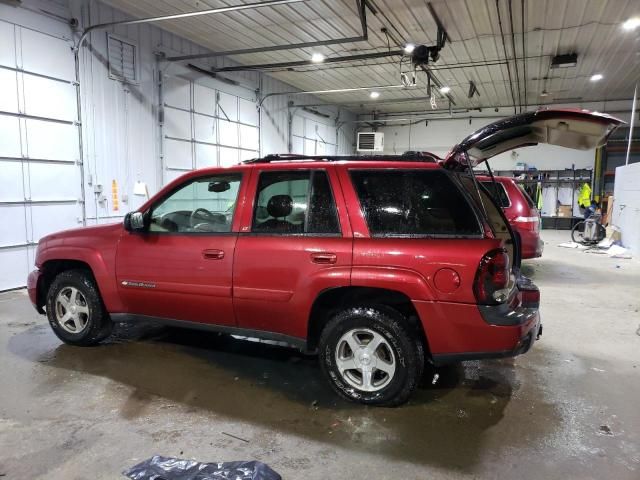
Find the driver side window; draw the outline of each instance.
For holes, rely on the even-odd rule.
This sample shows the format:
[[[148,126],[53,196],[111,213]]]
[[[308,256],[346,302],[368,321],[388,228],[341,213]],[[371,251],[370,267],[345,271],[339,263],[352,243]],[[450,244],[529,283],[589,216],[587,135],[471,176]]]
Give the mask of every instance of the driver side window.
[[[225,233],[231,231],[233,216],[236,207],[237,197],[242,176],[240,173],[229,173],[222,175],[217,175],[197,178],[180,187],[153,207],[150,212],[149,232],[192,233]]]

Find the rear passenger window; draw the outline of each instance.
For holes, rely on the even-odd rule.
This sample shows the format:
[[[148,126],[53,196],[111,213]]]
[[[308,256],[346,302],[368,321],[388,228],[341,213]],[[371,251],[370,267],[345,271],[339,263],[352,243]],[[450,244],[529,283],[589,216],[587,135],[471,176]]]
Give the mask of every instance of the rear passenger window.
[[[252,232],[257,233],[280,234],[339,234],[340,232],[335,202],[326,172],[321,170],[313,171],[297,171],[282,171],[264,172],[260,174],[252,226]]]
[[[459,189],[443,170],[351,170],[351,177],[360,201],[362,210],[372,236],[450,235],[455,236],[481,234],[479,223],[472,209]]]
[[[490,181],[483,181],[482,184],[491,194],[501,208],[506,208],[511,205],[510,200],[506,192],[505,187],[501,183]]]

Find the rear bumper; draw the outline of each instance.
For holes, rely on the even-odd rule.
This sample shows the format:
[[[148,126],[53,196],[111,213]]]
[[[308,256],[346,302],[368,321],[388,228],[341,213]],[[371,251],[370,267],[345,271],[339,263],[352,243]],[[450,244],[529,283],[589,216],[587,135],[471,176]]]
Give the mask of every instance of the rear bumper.
[[[504,305],[490,306],[436,302],[413,302],[421,319],[428,342],[433,363],[439,365],[468,360],[511,357],[527,352],[539,337],[542,331],[540,314],[537,302],[524,305],[524,291],[516,290],[510,302]],[[522,288],[537,289],[534,285],[524,281]]]
[[[521,239],[522,259],[528,259],[541,257],[544,249],[544,244],[541,239],[539,232],[536,232],[528,230],[520,230],[519,228],[518,232],[520,235]]]
[[[27,289],[30,300],[38,312],[42,314],[45,313],[41,306],[38,305],[38,286],[42,273],[40,270],[34,270],[28,275],[27,282]]]
[[[542,326],[539,315],[536,311],[535,320],[531,326],[527,328],[516,344],[513,349],[497,351],[490,351],[468,352],[448,354],[432,354],[433,363],[438,366],[465,361],[473,360],[492,359],[514,357],[528,352],[535,342],[542,334]]]

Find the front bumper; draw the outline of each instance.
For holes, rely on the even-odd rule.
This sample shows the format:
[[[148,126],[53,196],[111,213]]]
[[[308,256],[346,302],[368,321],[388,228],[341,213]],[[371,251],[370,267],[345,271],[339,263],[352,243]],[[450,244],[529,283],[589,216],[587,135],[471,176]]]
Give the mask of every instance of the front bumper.
[[[41,305],[38,305],[38,287],[39,283],[42,273],[40,270],[34,270],[28,275],[27,282],[27,289],[29,297],[31,302],[39,313],[43,314],[45,313]]]

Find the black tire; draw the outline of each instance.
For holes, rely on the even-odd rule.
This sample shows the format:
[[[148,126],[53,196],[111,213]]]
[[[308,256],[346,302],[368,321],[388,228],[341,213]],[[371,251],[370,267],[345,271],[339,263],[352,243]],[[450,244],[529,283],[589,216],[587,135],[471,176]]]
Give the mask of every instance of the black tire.
[[[366,306],[348,308],[336,314],[324,328],[319,341],[319,358],[322,369],[333,389],[346,399],[365,404],[384,406],[397,406],[406,402],[418,385],[424,368],[424,346],[420,337],[401,314],[386,307]],[[384,372],[373,369],[374,381],[377,375],[382,377],[380,390],[374,391],[363,390],[354,385],[354,370],[343,375],[337,366],[339,351],[345,334],[360,330],[371,332],[382,337],[386,343],[381,345],[391,362],[395,362],[395,369],[392,377]],[[357,356],[352,352],[352,358]],[[360,375],[363,383],[364,376]]]
[[[52,330],[59,339],[68,344],[78,346],[92,346],[99,343],[112,333],[113,324],[104,306],[96,285],[91,273],[85,270],[77,269],[64,271],[57,275],[51,284],[47,293],[46,306],[47,317]],[[57,300],[60,293],[75,290],[80,293],[79,305],[75,299],[73,303],[88,313],[78,314],[82,318],[83,328],[77,328],[77,332],[70,331],[74,321],[74,319],[62,326],[60,317],[64,318],[65,309]]]
[[[571,231],[571,237],[573,242],[582,244],[586,242],[583,235],[585,224],[584,220],[579,222],[575,224]]]

